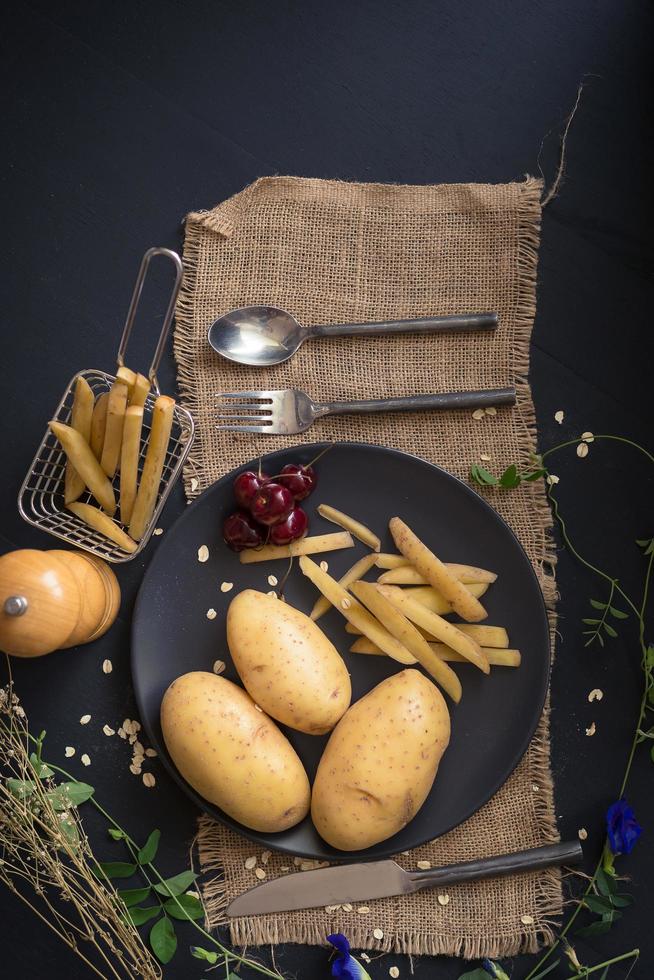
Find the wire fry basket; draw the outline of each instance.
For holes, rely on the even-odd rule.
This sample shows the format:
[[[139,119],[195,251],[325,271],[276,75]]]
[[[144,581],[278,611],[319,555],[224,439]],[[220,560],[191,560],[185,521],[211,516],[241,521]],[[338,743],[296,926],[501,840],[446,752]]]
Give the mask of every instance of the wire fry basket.
[[[64,507],[64,480],[67,456],[48,427],[18,494],[18,508],[21,515],[28,523],[111,563],[127,562],[140,554],[149,541],[163,507],[188,455],[194,436],[194,421],[189,411],[175,404],[172,428],[155,508],[136,550],[132,553],[125,552],[116,544],[86,524]],[[153,256],[162,255],[170,259],[175,267],[175,280],[158,342],[148,374],[152,389],[145,400],[139,458],[139,479],[145,458],[155,401],[160,392],[156,374],[163,352],[173,317],[183,273],[182,261],[176,252],[163,248],[150,248],[143,257],[135,285],[117,355],[117,367],[123,366],[125,352],[134,321],[149,264]],[[85,369],[73,377],[51,419],[70,424],[75,384],[80,376],[87,381],[96,399],[111,388],[117,376],[99,370]],[[83,503],[96,503],[89,491],[85,490],[78,500]],[[118,500],[119,494],[119,473],[112,482]],[[117,522],[126,532],[128,527]]]

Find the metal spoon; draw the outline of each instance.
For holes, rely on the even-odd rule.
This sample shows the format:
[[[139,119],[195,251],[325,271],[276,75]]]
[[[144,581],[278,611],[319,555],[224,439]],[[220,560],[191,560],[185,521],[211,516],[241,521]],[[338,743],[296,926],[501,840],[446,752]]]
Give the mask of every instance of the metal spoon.
[[[230,361],[253,366],[266,367],[284,362],[293,356],[304,341],[313,337],[384,335],[403,333],[446,333],[456,331],[495,330],[498,325],[498,314],[493,312],[429,317],[381,322],[346,324],[323,324],[307,327],[300,324],[294,316],[284,310],[270,306],[250,306],[228,312],[214,321],[208,330],[208,340],[213,349]]]

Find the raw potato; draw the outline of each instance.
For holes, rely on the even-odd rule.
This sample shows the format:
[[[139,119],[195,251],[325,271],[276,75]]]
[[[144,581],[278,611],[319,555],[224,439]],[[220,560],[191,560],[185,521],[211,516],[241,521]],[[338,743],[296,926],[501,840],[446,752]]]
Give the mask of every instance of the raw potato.
[[[100,461],[103,450],[109,392],[103,392],[98,398],[93,409],[90,438],[90,447],[96,459]]]
[[[137,491],[138,465],[140,453],[141,434],[143,418],[143,408],[139,406],[129,406],[125,414],[121,452],[120,477],[120,518],[123,524],[129,525],[131,519]]]
[[[75,386],[74,399],[71,414],[71,427],[80,433],[86,442],[90,442],[92,417],[93,413],[94,399],[93,392],[85,378],[78,377]],[[76,471],[70,460],[67,460],[65,475],[64,494],[65,504],[77,500],[85,489],[85,482]]]
[[[247,564],[279,559],[286,559],[303,555],[315,554],[353,547],[354,543],[351,534],[346,531],[306,537],[283,546],[267,545],[257,549],[251,549],[240,552],[239,558],[241,563]]]
[[[135,385],[137,375],[134,371],[124,366],[120,366],[117,370],[116,375],[118,381],[120,381],[126,385],[128,392],[128,400],[131,395]]]
[[[410,586],[403,589],[406,595],[410,597],[424,605],[432,611],[442,615],[446,615],[453,612],[452,604],[445,599],[441,593],[429,586]],[[489,587],[487,583],[472,583],[466,587],[470,592],[470,594],[478,598],[486,592]]]
[[[362,578],[375,563],[375,554],[370,554],[358,560],[345,574],[339,581],[339,585],[345,590],[353,583]],[[330,602],[322,595],[316,602],[310,614],[312,620],[317,620],[332,607]]]
[[[365,849],[394,835],[410,822],[423,804],[433,784],[439,764],[450,738],[450,720],[445,700],[435,685],[417,670],[406,669],[384,680],[348,710],[331,735],[319,764],[313,787],[311,811],[314,824],[319,834],[331,845],[345,851]]]
[[[67,509],[78,517],[89,526],[103,534],[128,553],[134,553],[138,545],[104,512],[88,504],[74,502],[67,505]]]
[[[331,730],[349,707],[351,696],[350,678],[345,664],[337,650],[316,624],[303,613],[276,598],[254,590],[245,590],[237,595],[230,604],[227,615],[227,641],[234,665],[248,693],[267,714],[291,728],[310,734],[324,734]]]
[[[132,513],[129,528],[129,535],[138,541],[143,537],[154,510],[160,489],[162,473],[168,448],[174,413],[175,400],[167,396],[158,396],[153,407],[151,426],[144,465],[136,499]]]
[[[113,479],[119,463],[124,419],[127,402],[127,385],[117,380],[112,384],[108,401],[103,448],[100,462],[103,469],[109,478]]]
[[[437,639],[463,655],[485,673],[489,672],[490,668],[488,662],[479,645],[473,638],[458,630],[456,626],[431,611],[413,599],[406,596],[403,590],[395,586],[377,585],[378,590],[411,621],[427,630]]]
[[[456,628],[460,631],[471,637],[483,647],[500,648],[508,648],[509,642],[508,634],[505,628],[496,626],[456,623]],[[361,635],[361,631],[348,622],[345,626],[345,631],[350,634]],[[432,640],[433,636],[428,632],[418,625],[418,629],[427,639]]]
[[[379,553],[376,557],[376,566],[383,569],[391,569],[410,566],[408,559],[403,554]]]
[[[481,647],[491,666],[519,667],[521,662],[521,656],[520,651],[511,649],[502,649],[486,647]],[[440,659],[446,662],[465,663],[471,662],[444,644],[431,642],[427,645]],[[365,637],[361,636],[350,646],[350,651],[354,653],[385,656],[384,652]]]
[[[458,677],[448,665],[431,650],[426,640],[418,631],[415,626],[384,597],[372,583],[356,582],[352,587],[353,592],[378,620],[415,658],[452,698],[456,702],[460,702],[462,691],[461,684]]]
[[[400,518],[394,516],[388,524],[398,550],[405,555],[422,576],[451,603],[455,612],[464,620],[475,622],[485,618],[487,614],[483,606],[470,592],[423,543]]]
[[[151,387],[150,379],[139,373],[136,376],[133,389],[130,393],[129,402],[130,406],[142,407],[144,406]]]
[[[325,504],[320,504],[317,509],[319,514],[325,519],[337,524],[350,532],[357,538],[365,544],[372,548],[374,552],[379,552],[381,543],[379,537],[363,524],[337,509]]]
[[[386,571],[377,579],[381,584],[411,585],[429,585],[428,581],[412,566],[405,564]],[[466,585],[481,582],[491,584],[496,581],[497,575],[491,571],[466,565],[450,563],[443,563],[453,576]]]
[[[306,575],[330,602],[348,621],[359,628],[363,634],[379,646],[392,658],[403,664],[412,664],[417,661],[408,650],[380,624],[370,612],[366,609],[335,580],[322,570],[306,556],[301,556],[299,562],[301,571]]]
[[[258,709],[247,693],[228,680],[212,673],[198,671],[185,674],[173,682],[165,693],[161,707],[161,726],[168,752],[181,775],[200,795],[246,827],[261,832],[278,832],[292,827],[307,815],[310,803],[309,781],[300,759],[286,738],[269,717]]]
[[[69,426],[59,422],[51,421],[49,427],[60,443],[67,457],[72,463],[75,469],[98,502],[111,517],[115,514],[116,504],[113,489],[109,480],[93,454],[88,443],[79,432]]]

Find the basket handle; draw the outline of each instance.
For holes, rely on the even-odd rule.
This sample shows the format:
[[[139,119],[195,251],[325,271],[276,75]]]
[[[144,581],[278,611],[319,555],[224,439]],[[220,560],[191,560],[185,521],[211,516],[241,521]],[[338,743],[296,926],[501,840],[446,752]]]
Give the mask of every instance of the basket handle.
[[[149,378],[156,394],[160,394],[156,373],[159,366],[174,314],[177,299],[181,285],[183,274],[183,267],[181,259],[177,253],[169,249],[161,247],[152,247],[144,254],[136,280],[127,315],[117,355],[117,366],[124,367],[124,356],[135,318],[149,264],[153,257],[159,255],[165,256],[171,260],[175,267],[175,279],[159,338],[148,373]]]

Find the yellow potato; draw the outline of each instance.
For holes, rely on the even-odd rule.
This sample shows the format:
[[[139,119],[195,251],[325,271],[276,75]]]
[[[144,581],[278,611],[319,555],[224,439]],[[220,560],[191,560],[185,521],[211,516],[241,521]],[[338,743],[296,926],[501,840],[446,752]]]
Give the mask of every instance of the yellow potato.
[[[71,414],[71,427],[80,433],[86,442],[90,443],[92,417],[93,413],[94,397],[92,389],[84,378],[78,376],[75,386],[74,399]],[[70,460],[67,460],[65,475],[64,499],[66,504],[77,500],[85,489],[85,484],[83,479],[76,471]]]
[[[451,603],[454,610],[463,620],[475,622],[485,618],[487,614],[483,606],[471,593],[426,546],[400,518],[394,516],[388,524],[398,550],[408,558],[410,562],[427,581],[430,585],[438,591]]]
[[[128,405],[132,406],[142,407],[144,406],[151,387],[150,379],[141,374],[137,374],[135,378],[134,385],[130,393]]]
[[[67,457],[72,463],[75,469],[98,502],[110,516],[114,515],[116,508],[114,492],[110,482],[92,452],[88,443],[79,432],[69,426],[59,422],[51,421],[49,427],[60,443]]]
[[[130,521],[129,530],[130,536],[139,541],[145,533],[149,521],[154,511],[159,494],[163,469],[171,432],[174,413],[175,401],[167,396],[159,396],[156,400],[153,409],[149,438],[140,482]]]
[[[522,661],[520,651],[516,650],[481,647],[490,665],[495,666],[518,667]],[[444,644],[431,642],[427,645],[440,659],[446,662],[463,663],[471,663],[464,657]],[[369,655],[386,656],[382,650],[365,637],[361,636],[350,646],[350,652]]]
[[[229,680],[207,672],[196,671],[181,676],[167,688],[161,707],[161,727],[168,752],[181,775],[199,794],[246,827],[261,832],[278,832],[292,827],[306,816],[310,803],[310,785],[303,765],[290,743],[269,717],[257,708],[248,694]]]
[[[101,458],[103,450],[109,392],[104,392],[98,398],[93,409],[90,438],[90,446],[95,458],[99,461]]]
[[[240,562],[244,564],[256,563],[271,560],[286,559],[303,555],[316,554],[353,547],[354,543],[351,534],[345,531],[314,536],[308,536],[283,546],[267,545],[260,548],[241,551],[239,556]]]
[[[126,525],[130,523],[137,492],[138,465],[141,445],[141,434],[143,418],[143,408],[139,406],[129,406],[126,410],[125,414],[121,452],[120,479],[120,510],[121,522]]]
[[[314,824],[321,837],[334,847],[344,851],[364,849],[390,837],[407,825],[423,804],[433,784],[439,764],[450,738],[450,720],[445,700],[435,685],[416,669],[406,669],[384,680],[349,709],[333,731],[319,764],[313,787],[311,811]]]
[[[400,565],[385,572],[377,579],[381,584],[411,585],[429,585],[428,581],[411,565]],[[455,578],[467,585],[481,582],[490,584],[496,581],[497,575],[490,571],[472,566],[450,563],[444,563],[445,566]]]
[[[411,564],[403,554],[378,553],[376,557],[376,566],[383,569],[392,569],[400,567],[407,567]]]
[[[378,536],[363,524],[346,514],[327,504],[320,504],[317,509],[319,514],[325,519],[337,524],[350,532],[357,538],[365,544],[372,548],[374,552],[379,552],[380,546],[380,540]]]
[[[508,648],[509,642],[508,634],[505,628],[501,627],[485,625],[456,623],[456,628],[460,631],[471,637],[484,648]],[[345,631],[350,634],[362,635],[360,630],[348,622],[345,626]],[[426,630],[417,625],[416,627],[427,640],[433,640],[432,635]]]
[[[411,622],[384,597],[372,583],[357,582],[352,585],[352,591],[379,621],[416,659],[456,702],[460,701],[462,692],[461,683],[452,669],[433,653],[426,640]]]
[[[371,554],[365,556],[357,561],[339,581],[339,585],[345,590],[354,582],[362,578],[375,562],[375,555]],[[322,595],[316,602],[310,614],[310,618],[314,621],[318,619],[331,608],[331,603]]]
[[[120,381],[126,385],[128,392],[128,401],[131,396],[135,385],[137,376],[134,371],[124,366],[119,366],[116,373],[117,380]]]
[[[127,406],[127,386],[122,382],[117,380],[112,384],[108,400],[104,439],[101,460],[101,466],[109,478],[113,479],[119,463],[125,411]]]
[[[410,586],[403,589],[403,592],[408,596],[424,605],[432,611],[441,615],[446,615],[453,612],[452,604],[446,600],[442,594],[430,586]],[[487,583],[472,583],[466,587],[474,597],[478,597],[482,595],[487,591],[489,587]]]
[[[66,508],[91,527],[103,534],[126,552],[131,553],[136,551],[137,545],[109,516],[99,509],[88,504],[77,502],[71,502]]]
[[[323,734],[330,731],[349,707],[351,696],[350,678],[345,663],[336,649],[316,624],[300,611],[269,595],[253,590],[245,590],[237,595],[230,604],[227,615],[227,641],[234,665],[247,691],[258,705],[273,718],[294,729],[311,734]]]

